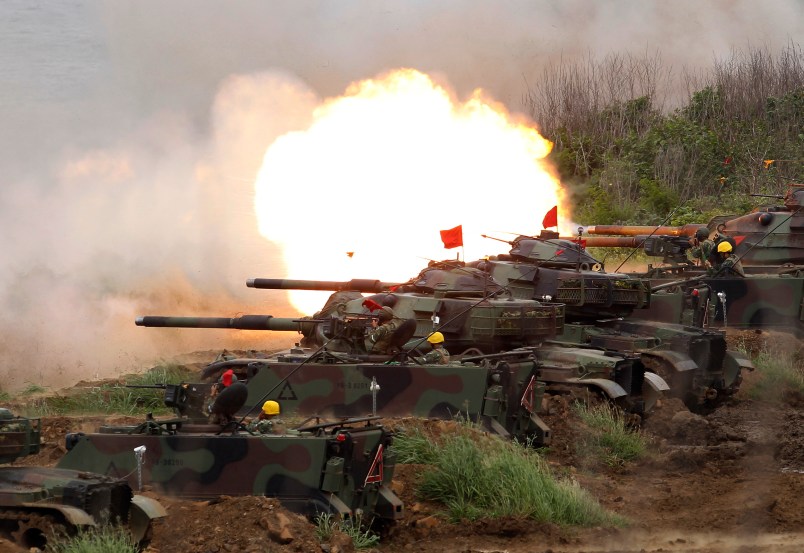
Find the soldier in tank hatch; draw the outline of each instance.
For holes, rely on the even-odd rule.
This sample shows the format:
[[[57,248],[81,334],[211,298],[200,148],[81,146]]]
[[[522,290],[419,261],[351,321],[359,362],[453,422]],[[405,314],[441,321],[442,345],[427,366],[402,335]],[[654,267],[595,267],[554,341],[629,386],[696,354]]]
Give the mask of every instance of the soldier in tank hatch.
[[[268,400],[263,403],[261,411],[257,419],[250,422],[247,426],[247,430],[252,433],[269,434],[281,434],[286,432],[284,422],[279,417],[281,409],[279,403],[273,400]]]
[[[745,272],[738,258],[734,255],[732,246],[730,242],[723,240],[717,246],[717,254],[720,261],[715,265],[713,274],[716,276],[736,276],[745,277]]]
[[[444,346],[444,335],[440,332],[435,332],[428,336],[427,341],[433,348],[424,356],[420,358],[420,362],[427,364],[448,364],[450,360],[450,355]]]
[[[695,233],[691,241],[693,246],[690,250],[690,253],[693,259],[699,260],[702,267],[707,267],[711,266],[711,262],[712,256],[715,251],[715,244],[713,240],[709,239],[709,230],[705,227],[700,227]]]
[[[381,308],[378,319],[372,319],[372,329],[369,331],[365,341],[366,349],[369,353],[380,354],[387,354],[390,346],[393,333],[400,327],[402,321],[397,318],[391,307],[385,306]]]

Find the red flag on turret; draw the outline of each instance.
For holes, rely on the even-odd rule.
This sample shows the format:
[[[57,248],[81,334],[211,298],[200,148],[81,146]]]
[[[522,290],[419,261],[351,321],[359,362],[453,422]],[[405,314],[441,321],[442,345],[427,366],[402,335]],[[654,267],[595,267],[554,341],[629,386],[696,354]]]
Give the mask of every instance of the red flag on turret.
[[[463,246],[462,233],[462,225],[459,225],[451,229],[439,231],[445,249],[449,249],[457,247]]]
[[[382,308],[382,305],[381,305],[375,301],[368,298],[363,301],[361,305],[366,308],[371,312],[373,312]]]
[[[552,207],[544,216],[542,224],[544,229],[551,227],[557,227],[557,206]]]

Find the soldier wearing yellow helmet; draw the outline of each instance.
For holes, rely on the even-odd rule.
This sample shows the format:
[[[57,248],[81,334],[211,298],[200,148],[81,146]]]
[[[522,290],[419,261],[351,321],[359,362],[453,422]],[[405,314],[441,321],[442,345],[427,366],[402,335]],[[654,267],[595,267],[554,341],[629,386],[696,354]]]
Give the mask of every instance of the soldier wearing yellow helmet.
[[[745,273],[741,264],[738,258],[734,256],[732,244],[728,240],[723,240],[717,244],[718,263],[715,267],[714,275],[719,276],[739,276],[744,277]]]
[[[431,351],[430,351],[419,360],[426,364],[448,364],[450,360],[450,355],[444,346],[444,335],[440,332],[436,331],[428,336],[427,341],[432,347]]]
[[[257,419],[250,422],[247,426],[247,430],[253,433],[268,434],[281,434],[285,432],[284,422],[278,418],[280,411],[280,407],[279,403],[273,400],[268,400],[263,403],[261,411]]]

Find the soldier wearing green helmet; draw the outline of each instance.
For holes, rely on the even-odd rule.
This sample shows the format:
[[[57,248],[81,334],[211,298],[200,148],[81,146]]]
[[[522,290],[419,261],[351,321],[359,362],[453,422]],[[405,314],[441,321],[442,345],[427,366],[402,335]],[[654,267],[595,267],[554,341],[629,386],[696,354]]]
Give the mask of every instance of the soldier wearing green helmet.
[[[707,227],[702,227],[697,229],[691,241],[693,247],[690,250],[690,254],[694,260],[699,260],[701,267],[707,267],[712,266],[713,253],[715,252],[715,242],[709,238],[709,231]]]

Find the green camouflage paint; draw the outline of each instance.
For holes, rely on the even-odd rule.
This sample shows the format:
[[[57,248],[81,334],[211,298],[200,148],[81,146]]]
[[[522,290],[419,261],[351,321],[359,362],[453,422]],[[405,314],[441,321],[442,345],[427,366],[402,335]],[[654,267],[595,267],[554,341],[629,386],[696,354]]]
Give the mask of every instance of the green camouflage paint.
[[[324,512],[350,517],[359,508],[369,520],[376,517],[390,523],[403,515],[403,505],[388,487],[394,474],[395,458],[392,447],[392,435],[372,418],[304,428],[292,435],[254,435],[243,430],[222,432],[221,426],[178,421],[163,426],[158,420],[150,425],[130,427],[102,427],[98,433],[68,435],[68,452],[59,463],[59,467],[96,472],[127,479],[132,486],[137,486],[140,474],[143,483],[165,494],[194,499],[208,499],[223,495],[263,495],[279,499],[287,508],[311,516]],[[139,470],[135,448],[144,447]]]

